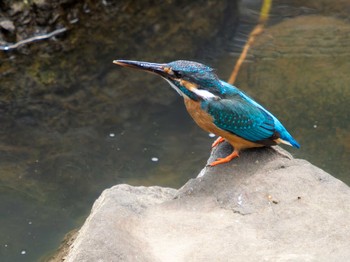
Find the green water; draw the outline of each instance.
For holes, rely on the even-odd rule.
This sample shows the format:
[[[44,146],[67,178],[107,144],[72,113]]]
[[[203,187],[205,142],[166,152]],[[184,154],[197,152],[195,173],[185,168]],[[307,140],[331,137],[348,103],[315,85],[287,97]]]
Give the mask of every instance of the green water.
[[[196,176],[204,165],[210,153],[211,137],[195,125],[184,108],[182,99],[160,78],[140,72],[122,69],[111,63],[116,58],[147,60],[154,62],[163,62],[186,58],[203,62],[215,68],[222,79],[228,79],[243,43],[254,19],[248,15],[242,17],[237,31],[229,33],[236,38],[227,37],[228,28],[217,30],[216,35],[198,36],[203,27],[209,27],[209,18],[198,18],[198,29],[189,35],[170,34],[185,24],[179,24],[178,15],[172,18],[156,17],[150,15],[147,21],[128,18],[123,26],[131,26],[131,34],[127,36],[124,30],[105,18],[94,22],[93,26],[78,31],[73,29],[69,36],[82,43],[78,48],[44,55],[34,63],[31,57],[15,52],[4,58],[15,70],[9,69],[10,74],[2,74],[0,89],[4,95],[1,102],[0,183],[0,253],[1,261],[35,261],[58,247],[60,241],[68,231],[80,226],[88,214],[94,201],[104,189],[120,183],[128,183],[134,185],[158,185],[178,188],[191,178]],[[345,182],[349,185],[350,122],[348,104],[350,97],[349,87],[350,55],[345,47],[350,35],[350,24],[342,15],[342,8],[314,5],[303,7],[297,4],[273,7],[268,31],[256,43],[237,79],[237,85],[272,111],[284,124],[301,144],[300,150],[285,147],[296,157],[305,158]],[[304,15],[311,16],[313,20],[293,20]],[[148,29],[142,34],[135,28],[144,26]],[[254,12],[258,5],[242,7]],[[179,8],[168,4],[168,10]],[[126,7],[120,15],[128,15]],[[138,11],[136,17],[144,17]]]

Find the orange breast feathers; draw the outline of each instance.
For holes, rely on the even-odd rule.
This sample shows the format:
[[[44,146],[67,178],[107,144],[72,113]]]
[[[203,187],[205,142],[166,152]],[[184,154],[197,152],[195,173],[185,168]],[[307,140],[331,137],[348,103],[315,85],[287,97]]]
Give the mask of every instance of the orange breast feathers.
[[[217,127],[214,123],[213,117],[203,110],[200,105],[200,102],[194,101],[186,97],[185,96],[184,100],[186,108],[189,113],[194,120],[197,124],[199,126],[204,130],[208,132],[213,133],[224,138],[226,140],[238,151],[246,148],[261,147],[265,145],[255,143],[244,139],[224,130]]]

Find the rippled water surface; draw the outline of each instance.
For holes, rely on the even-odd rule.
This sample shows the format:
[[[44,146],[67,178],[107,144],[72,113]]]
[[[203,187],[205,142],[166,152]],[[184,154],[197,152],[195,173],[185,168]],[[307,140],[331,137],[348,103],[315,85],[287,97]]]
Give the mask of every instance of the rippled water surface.
[[[100,27],[99,23],[113,22],[104,20],[89,21],[93,26],[81,29],[73,28],[62,41],[84,39],[79,48],[69,49],[43,54],[34,63],[32,57],[19,52],[8,53],[2,58],[1,97],[0,186],[0,251],[1,261],[35,261],[56,249],[66,233],[82,224],[89,212],[94,201],[104,189],[120,183],[168,186],[178,188],[190,178],[195,177],[206,163],[213,138],[196,126],[186,112],[181,98],[160,78],[140,72],[120,68],[112,64],[112,60],[119,58],[163,62],[180,59],[190,59],[203,62],[215,68],[222,79],[228,79],[240,51],[257,17],[259,6],[252,1],[244,1],[239,24],[234,21],[224,20],[232,26],[237,25],[237,30],[223,27],[211,29],[212,35],[200,30],[210,27],[209,18],[198,18],[182,5],[191,24],[199,23],[184,36],[170,34],[183,26],[178,20],[184,17],[174,15],[173,19],[137,13],[136,18],[145,17],[150,20],[136,22],[131,15],[122,26]],[[254,44],[236,82],[239,87],[262,103],[280,119],[302,146],[300,150],[285,147],[296,157],[304,158],[349,184],[350,122],[349,102],[350,98],[350,52],[347,47],[350,40],[350,24],[343,12],[342,3],[329,5],[311,1],[307,7],[296,1],[294,5],[288,4],[274,6],[267,30]],[[236,10],[231,6],[218,6],[227,16],[227,9]],[[127,7],[118,12],[130,15]],[[177,8],[169,4],[167,11]],[[125,35],[128,30],[133,32],[129,37]],[[211,6],[201,12],[210,12]]]

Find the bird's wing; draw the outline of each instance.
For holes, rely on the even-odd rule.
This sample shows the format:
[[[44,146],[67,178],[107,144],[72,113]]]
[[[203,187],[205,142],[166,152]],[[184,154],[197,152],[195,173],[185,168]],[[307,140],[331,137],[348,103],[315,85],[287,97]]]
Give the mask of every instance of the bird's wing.
[[[213,117],[215,125],[219,128],[232,133],[243,138],[254,142],[268,140],[271,138],[276,136],[275,123],[273,117],[264,110],[244,98],[237,93],[228,99],[211,100],[202,102],[202,108]]]

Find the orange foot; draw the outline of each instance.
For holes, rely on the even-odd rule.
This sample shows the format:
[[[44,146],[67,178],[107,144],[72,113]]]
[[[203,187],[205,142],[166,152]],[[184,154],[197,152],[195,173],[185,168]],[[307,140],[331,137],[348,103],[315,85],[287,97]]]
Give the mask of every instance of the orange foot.
[[[225,139],[220,136],[213,142],[212,147],[213,148],[217,146],[217,145],[225,141]]]
[[[218,158],[213,162],[208,165],[211,166],[213,166],[211,167],[221,164],[226,163],[237,157],[239,157],[239,155],[237,151],[233,151],[231,154],[224,158]]]

